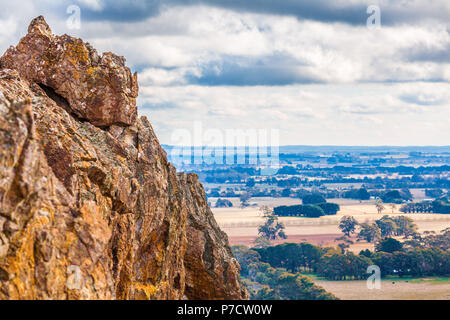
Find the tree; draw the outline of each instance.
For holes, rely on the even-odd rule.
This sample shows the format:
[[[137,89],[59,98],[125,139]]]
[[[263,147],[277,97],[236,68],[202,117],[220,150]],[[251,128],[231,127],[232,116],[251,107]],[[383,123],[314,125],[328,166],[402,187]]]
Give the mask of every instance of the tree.
[[[342,237],[336,238],[335,241],[340,241],[340,243],[338,243],[338,247],[341,249],[341,253],[344,254],[346,251],[350,246],[350,245],[354,243],[354,242],[347,238],[348,237],[343,236]]]
[[[259,289],[256,293],[252,299],[257,300],[281,300],[281,298],[277,293],[276,291],[267,287],[262,287],[264,288]]]
[[[271,246],[272,244],[270,240],[262,236],[258,236],[260,237],[255,238],[254,243],[253,241],[254,248],[266,248]]]
[[[409,201],[413,199],[413,195],[412,194],[408,188],[402,188],[400,192],[401,198],[404,200]]]
[[[282,223],[278,222],[278,217],[274,215],[270,215],[265,217],[266,220],[264,224],[258,227],[258,234],[265,238],[269,240],[275,240],[279,238],[284,239],[288,238],[284,232],[285,227]]]
[[[366,250],[361,250],[359,254],[360,256],[364,256],[368,258],[371,258],[372,254],[372,252],[368,249],[364,249]]]
[[[244,208],[249,206],[249,200],[251,199],[251,195],[247,192],[245,192],[241,194],[240,197],[241,204],[241,208]]]
[[[276,288],[282,298],[288,300],[338,300],[333,294],[327,292],[322,288],[316,285],[308,278],[299,274],[293,274],[285,272],[280,276],[277,280]]]
[[[368,200],[370,199],[370,195],[367,190],[368,189],[362,188],[358,189],[352,189],[344,193],[344,198],[354,199],[361,200]]]
[[[370,199],[370,195],[366,188],[360,188],[358,191],[358,199],[361,200],[368,200]]]
[[[381,232],[379,228],[376,224],[372,224],[362,223],[364,224],[360,224],[360,231],[358,235],[358,240],[364,240],[370,243],[374,242],[380,238],[381,236]]]
[[[259,210],[260,214],[264,217],[266,217],[270,216],[274,214],[274,210],[268,206],[266,205],[264,205],[259,208]]]
[[[302,215],[306,216],[307,217],[316,218],[325,215],[323,209],[316,205],[310,204],[306,204],[308,205],[303,205],[301,208]]]
[[[233,246],[232,249],[234,256],[239,263],[241,268],[241,275],[245,277],[248,273],[250,265],[259,262],[260,258],[260,257],[259,253],[253,250],[252,250],[245,246],[241,245],[237,246]]]
[[[395,208],[396,210],[396,204],[395,203],[392,203],[390,204],[389,205],[391,209],[393,215]]]
[[[282,190],[281,195],[283,197],[289,197],[291,193],[291,189],[290,188],[286,188]]]
[[[449,203],[447,198],[443,198],[433,201],[432,204],[433,212],[435,213],[450,214],[450,203]]]
[[[423,238],[423,243],[426,247],[431,248],[438,248],[442,250],[446,250],[450,251],[450,228],[446,228],[439,233],[441,234],[436,234],[433,232],[425,232],[423,233],[427,235]]]
[[[376,246],[376,251],[379,252],[384,252],[391,253],[399,251],[402,251],[403,247],[403,245],[397,240],[393,238],[386,238],[379,241]]]
[[[344,216],[340,221],[339,227],[344,234],[348,237],[350,237],[353,232],[354,234],[356,227],[357,225],[358,227],[358,223],[357,221],[354,217],[350,216]]]
[[[319,217],[325,215],[325,213],[323,209],[318,205],[315,205],[309,204],[307,205],[303,205],[283,206],[279,206],[274,208],[274,214],[278,216],[294,216],[315,217]],[[334,208],[328,208],[328,211],[332,209],[336,210],[335,206]]]
[[[384,216],[380,219],[375,221],[381,232],[381,236],[384,237],[389,237],[395,234],[397,227],[396,223],[388,216]]]
[[[428,197],[433,198],[435,199],[440,197],[444,195],[444,193],[442,189],[426,189],[425,191],[425,195]]]
[[[396,228],[395,235],[400,236],[402,235],[406,237],[406,238],[416,233],[418,229],[418,227],[411,218],[403,216],[399,216],[397,217],[391,218],[395,223],[396,224]]]
[[[324,256],[319,270],[319,274],[331,280],[346,280],[348,276],[351,279],[362,279],[366,277],[366,271],[368,266],[372,264],[370,259],[362,255],[357,256],[350,252],[344,253],[346,254],[338,253]]]
[[[398,190],[392,190],[387,192],[381,196],[382,201],[385,203],[398,203],[398,204],[402,203],[404,198],[406,195],[407,194],[402,195]]]
[[[251,178],[247,180],[246,185],[248,187],[253,188],[255,185],[255,180],[252,178]]]
[[[310,204],[314,204],[325,203],[326,201],[326,200],[322,195],[317,193],[318,194],[306,195],[302,198],[302,201],[304,205]]]
[[[383,205],[381,200],[378,199],[375,203],[375,204],[378,214],[382,214],[380,213],[385,209],[384,205]]]
[[[319,207],[324,211],[325,215],[336,215],[339,210],[340,210],[340,206],[338,204],[334,203],[321,203],[316,205]]]
[[[226,208],[233,207],[233,206],[232,202],[226,199],[224,199],[218,198],[215,205],[216,208]]]

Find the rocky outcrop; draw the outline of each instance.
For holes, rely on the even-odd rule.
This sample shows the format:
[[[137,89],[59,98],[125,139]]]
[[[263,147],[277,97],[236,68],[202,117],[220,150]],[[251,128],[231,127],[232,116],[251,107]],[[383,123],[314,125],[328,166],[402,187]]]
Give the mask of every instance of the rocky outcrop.
[[[43,18],[39,17],[31,23],[28,33],[15,48],[10,48],[0,60],[0,299],[247,299],[247,293],[239,279],[239,266],[232,254],[227,237],[219,228],[207,204],[204,191],[195,174],[178,174],[170,163],[146,117],[136,119],[137,78],[125,67],[123,58],[107,53],[100,57],[89,45],[69,36],[54,36]]]
[[[20,41],[18,45],[7,50],[0,62],[2,67],[17,70],[22,78],[52,89],[67,100],[70,112],[80,118],[85,119],[97,126],[124,125],[132,125],[136,119],[137,113],[136,100],[138,93],[137,74],[132,75],[129,69],[125,65],[125,59],[110,53],[106,53],[100,56],[95,49],[81,40],[66,35],[60,36],[54,36],[42,16],[32,21],[28,29],[28,34]]]

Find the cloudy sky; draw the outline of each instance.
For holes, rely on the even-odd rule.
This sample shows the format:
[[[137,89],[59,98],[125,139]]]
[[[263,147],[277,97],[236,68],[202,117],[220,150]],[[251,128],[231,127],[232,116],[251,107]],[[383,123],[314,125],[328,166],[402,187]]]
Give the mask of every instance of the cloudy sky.
[[[114,1],[110,0],[32,1],[0,1],[0,52],[16,42],[25,34],[29,21],[42,13],[56,34],[66,33],[82,38],[95,46],[100,52],[109,51],[125,56],[131,69],[138,72],[140,84],[139,113],[147,116],[155,128],[162,143],[175,144],[173,133],[178,129],[192,130],[194,123],[200,121],[204,129],[277,129],[280,133],[280,144],[289,145],[450,145],[450,1],[446,0],[240,0],[154,0]],[[380,28],[367,28],[367,21],[374,11],[367,10],[372,4],[380,7]],[[73,29],[73,11],[68,10],[71,5],[79,6],[81,15],[80,29]]]

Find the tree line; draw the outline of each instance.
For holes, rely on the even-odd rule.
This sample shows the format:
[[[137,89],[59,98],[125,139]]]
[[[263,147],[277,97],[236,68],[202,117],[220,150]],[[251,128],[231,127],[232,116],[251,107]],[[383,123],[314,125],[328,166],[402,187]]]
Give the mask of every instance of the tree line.
[[[302,199],[303,205],[281,206],[275,207],[273,211],[275,215],[284,217],[286,216],[309,217],[318,217],[326,215],[336,215],[340,208],[339,204],[332,203],[328,203],[326,199],[322,195],[318,194],[313,194],[309,195],[305,195]]]
[[[430,201],[426,201],[419,203],[414,203],[403,205],[400,209],[401,212],[408,213],[431,213],[450,214],[450,204],[448,198],[443,198],[437,199],[431,202]]]
[[[251,249],[261,262],[267,263],[274,268],[283,268],[292,273],[299,272],[312,272],[331,280],[347,280],[366,279],[368,275],[366,271],[368,266],[373,265],[379,266],[383,276],[391,275],[404,276],[450,276],[450,228],[439,234],[432,234],[403,244],[392,238],[381,239],[377,244],[375,252],[364,250],[357,255],[351,252],[347,252],[331,247],[323,248],[307,243],[286,243],[272,247]]]
[[[418,227],[411,218],[403,216],[398,216],[392,217],[386,215],[372,223],[359,223],[353,216],[345,216],[341,218],[339,225],[339,229],[343,232],[346,237],[350,237],[355,233],[359,241],[363,240],[372,243],[379,241],[382,238],[394,236],[403,236],[406,238],[417,234]]]
[[[259,253],[245,246],[234,246],[233,251],[234,255],[241,266],[241,275],[245,283],[250,294],[251,299],[262,300],[338,300],[335,296],[327,292],[322,288],[314,284],[313,281],[297,272],[290,272],[285,268],[274,267],[267,263],[262,261]]]

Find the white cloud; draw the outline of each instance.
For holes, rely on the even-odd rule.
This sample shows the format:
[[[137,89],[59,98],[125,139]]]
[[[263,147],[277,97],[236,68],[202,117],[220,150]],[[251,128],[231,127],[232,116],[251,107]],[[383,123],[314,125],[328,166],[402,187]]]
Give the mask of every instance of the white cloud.
[[[450,61],[446,59],[450,46],[449,23],[442,19],[423,21],[414,24],[382,25],[381,30],[369,30],[364,26],[303,20],[294,17],[234,11],[206,6],[170,6],[158,15],[134,22],[90,21],[82,17],[82,30],[68,30],[65,21],[67,17],[64,8],[55,7],[50,1],[42,1],[39,6],[2,2],[3,10],[0,14],[0,50],[17,43],[32,17],[44,14],[55,33],[69,33],[90,42],[100,51],[111,51],[126,57],[129,65],[139,70],[140,92],[139,102],[141,115],[148,115],[163,143],[170,143],[171,131],[181,127],[191,128],[193,121],[201,121],[209,128],[276,128],[281,131],[281,144],[448,144],[450,111]],[[434,1],[426,10],[429,17],[443,15],[437,11],[448,12],[448,2]],[[101,14],[103,1],[79,0],[85,5]],[[309,81],[318,81],[324,84],[304,85]],[[413,1],[412,6],[422,8],[423,4]],[[208,86],[208,81],[215,81],[215,86]],[[258,79],[264,80],[264,85],[258,84]],[[230,72],[239,75],[230,78]]]
[[[379,30],[370,30],[363,26],[352,26],[338,23],[330,24],[305,20],[300,21],[292,17],[281,17],[264,14],[240,13],[209,7],[194,6],[170,8],[159,15],[137,23],[110,23],[87,22],[83,24],[82,35],[104,51],[111,50],[125,56],[131,64],[158,67],[192,68],[199,70],[206,68],[220,76],[222,70],[218,68],[225,57],[230,61],[235,57],[240,60],[251,59],[252,65],[240,66],[249,68],[248,73],[256,72],[258,60],[270,56],[279,56],[278,63],[286,56],[296,60],[288,70],[283,70],[284,66],[272,66],[281,73],[297,74],[298,79],[306,78],[332,83],[344,83],[393,81],[450,80],[448,68],[439,61],[426,61],[407,57],[413,48],[428,48],[433,51],[450,48],[450,36],[444,23],[423,23],[419,25],[384,26]]]
[[[82,5],[86,6],[86,7],[95,11],[101,11],[104,7],[103,1],[101,0],[78,0],[76,1]]]
[[[426,106],[411,104],[400,99],[398,95],[409,92],[417,92],[422,87],[428,92],[450,92],[450,84],[412,83],[405,84],[382,84],[300,85],[277,87],[214,87],[194,86],[160,87],[144,87],[141,91],[140,103],[146,102],[148,107],[140,110],[140,114],[148,115],[151,121],[156,122],[155,128],[162,142],[170,145],[172,130],[176,128],[192,129],[194,122],[201,121],[207,128],[234,129],[280,129],[282,144],[341,144],[380,145],[387,144],[410,145],[447,144],[450,138],[449,121],[450,100],[442,96],[443,101],[441,105]],[[151,107],[154,105],[162,105],[176,101],[177,108],[169,110]],[[434,123],[433,128],[424,127],[423,123]]]

